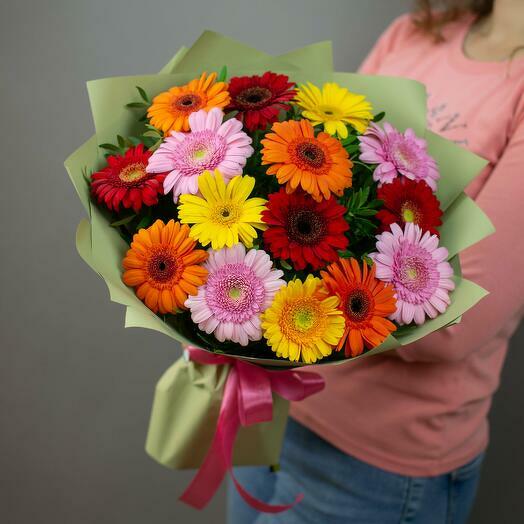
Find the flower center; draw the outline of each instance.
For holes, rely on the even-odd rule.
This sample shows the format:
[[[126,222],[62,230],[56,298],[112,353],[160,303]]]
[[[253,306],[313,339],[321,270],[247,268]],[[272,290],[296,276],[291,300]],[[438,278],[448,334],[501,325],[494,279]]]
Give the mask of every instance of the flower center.
[[[231,202],[220,202],[214,209],[212,213],[212,219],[216,224],[227,226],[232,224],[238,221],[240,214],[240,210],[238,206]]]
[[[265,299],[265,289],[263,284],[251,268],[242,263],[232,263],[224,265],[210,275],[206,285],[206,302],[218,321],[229,321],[237,323],[241,323],[260,312]]]
[[[266,104],[273,96],[272,91],[266,88],[258,86],[253,86],[255,87],[250,87],[240,92],[235,98],[236,102],[248,108],[254,109],[262,106]]]
[[[314,322],[314,312],[307,308],[305,309],[300,309],[295,312],[294,317],[294,322],[295,326],[298,330],[302,332],[307,331],[313,326]]]
[[[182,142],[178,144],[174,156],[174,160],[176,168],[183,176],[197,176],[206,170],[212,171],[219,166],[224,159],[227,151],[227,143],[225,138],[210,130],[203,130],[186,134]]]
[[[372,305],[372,300],[369,294],[361,289],[354,289],[348,296],[346,302],[346,313],[349,320],[355,322],[361,322],[367,318]]]
[[[329,119],[336,119],[338,112],[336,109],[330,106],[321,106],[319,109],[322,114]]]
[[[205,158],[207,154],[207,150],[204,148],[200,148],[202,149],[198,149],[193,152],[193,159],[196,160],[201,160]]]
[[[315,169],[320,169],[326,163],[326,157],[322,148],[317,144],[315,139],[304,139],[290,145],[290,156],[300,168],[308,170]]]
[[[231,300],[236,300],[240,298],[242,294],[242,289],[239,287],[231,287],[229,291],[229,298],[233,299]]]
[[[282,314],[279,323],[281,329],[285,336],[296,343],[304,343],[309,338],[314,337],[317,332],[323,328],[326,320],[322,313],[319,301],[314,298],[309,297],[297,300],[284,306]]]
[[[412,170],[416,168],[417,164],[417,154],[415,149],[408,143],[402,139],[393,146],[392,154],[395,164],[399,167],[408,170]]]
[[[123,182],[127,184],[134,184],[140,181],[148,176],[145,169],[147,167],[141,163],[136,163],[125,166],[118,175],[119,179]]]
[[[176,98],[173,102],[173,108],[177,111],[187,112],[191,112],[195,111],[201,107],[202,103],[202,99],[199,95],[192,93],[186,93]]]
[[[153,253],[148,262],[147,269],[149,277],[153,282],[161,285],[164,284],[171,284],[180,272],[182,268],[177,259],[169,250],[164,249],[160,249]]]
[[[397,298],[412,304],[421,304],[430,298],[438,287],[440,278],[440,273],[438,269],[438,262],[433,258],[432,253],[420,245],[411,243],[411,241],[403,239],[399,244],[398,248],[394,254],[392,267],[393,273],[391,280],[395,288]]]
[[[404,222],[408,222],[419,223],[420,217],[420,212],[417,206],[413,202],[409,201],[405,201],[402,205],[400,210],[400,214]]]
[[[429,279],[429,272],[424,260],[416,256],[405,257],[400,273],[400,279],[404,287],[412,292],[416,292],[427,287]]]
[[[324,217],[309,209],[291,209],[287,217],[286,229],[288,237],[291,241],[295,241],[301,244],[309,245],[316,244],[324,238],[327,228]]]

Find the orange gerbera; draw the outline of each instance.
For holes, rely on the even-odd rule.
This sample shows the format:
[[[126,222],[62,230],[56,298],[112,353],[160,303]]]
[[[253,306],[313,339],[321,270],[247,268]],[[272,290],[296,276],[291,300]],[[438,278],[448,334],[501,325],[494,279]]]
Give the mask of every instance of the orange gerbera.
[[[314,129],[308,120],[275,122],[271,130],[262,141],[262,164],[268,165],[267,174],[276,175],[279,183],[286,184],[286,193],[293,193],[299,185],[316,200],[329,199],[332,193],[340,197],[345,188],[352,186],[352,162],[348,159],[348,154],[339,141],[322,131],[315,138]]]
[[[184,86],[176,86],[156,96],[146,115],[150,118],[150,124],[162,131],[166,135],[172,131],[181,131],[186,132],[190,130],[189,123],[189,114],[202,109],[208,111],[214,107],[223,108],[230,103],[230,96],[227,90],[228,85],[224,82],[215,82],[216,73],[209,74],[203,73],[200,78],[194,79]]]
[[[341,259],[327,267],[327,271],[322,271],[321,275],[329,291],[340,299],[340,306],[346,321],[344,334],[336,349],[340,351],[345,345],[345,357],[354,357],[362,353],[365,347],[372,348],[381,344],[396,328],[395,324],[385,318],[396,311],[396,300],[393,287],[375,278],[375,264],[370,268],[364,262],[362,271],[358,260],[352,259]]]
[[[171,219],[167,224],[158,219],[153,225],[146,229],[141,229],[136,233],[123,261],[124,272],[122,278],[126,285],[136,288],[136,294],[153,312],[162,314],[173,313],[180,309],[186,309],[184,304],[189,295],[196,295],[198,287],[205,283],[207,276],[207,270],[200,266],[207,258],[207,251],[195,249],[196,242],[189,238],[189,227]]]

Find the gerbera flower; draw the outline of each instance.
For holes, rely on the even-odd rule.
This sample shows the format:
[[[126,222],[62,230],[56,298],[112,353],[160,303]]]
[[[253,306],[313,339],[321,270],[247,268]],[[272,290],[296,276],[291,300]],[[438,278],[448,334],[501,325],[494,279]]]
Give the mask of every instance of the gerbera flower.
[[[192,320],[204,331],[209,334],[213,333],[219,341],[230,340],[245,346],[251,341],[260,340],[262,336],[260,314],[271,304],[275,294],[280,287],[286,284],[281,278],[284,272],[272,268],[272,262],[268,254],[261,250],[252,249],[247,252],[243,244],[236,244],[230,248],[224,248],[218,251],[208,250],[209,257],[204,266],[209,272],[207,283],[199,288],[197,295],[188,298],[185,304],[190,309]]]
[[[337,259],[338,255],[337,250],[346,249],[349,241],[345,234],[349,227],[344,217],[347,208],[338,204],[333,197],[316,203],[309,195],[299,190],[289,195],[282,189],[278,193],[270,194],[266,210],[262,214],[262,219],[270,227],[263,233],[264,243],[274,257],[282,259],[290,259],[294,268],[301,271],[309,264],[316,270]]]
[[[323,85],[322,91],[315,85],[309,83],[306,85],[302,85],[298,90],[295,101],[303,110],[302,115],[316,125],[323,124],[325,131],[331,135],[337,134],[342,138],[346,138],[348,134],[347,125],[353,126],[359,133],[363,133],[368,126],[369,121],[373,118],[371,105],[364,96],[353,93],[335,83],[327,83]]]
[[[267,125],[276,121],[280,110],[289,110],[289,103],[295,95],[294,83],[290,82],[288,76],[267,71],[262,75],[235,77],[231,78],[229,84],[229,91],[232,100],[226,111],[238,111],[236,118],[243,122],[246,128],[250,131],[258,129],[265,129]]]
[[[215,82],[217,73],[203,73],[200,78],[191,80],[188,84],[181,86],[174,86],[167,91],[161,93],[154,98],[152,105],[148,108],[147,115],[150,120],[150,124],[167,135],[171,131],[189,131],[189,114],[202,109],[209,110],[215,107],[223,108],[229,104],[230,98],[227,88],[227,83],[221,82]]]
[[[398,223],[402,225],[409,222],[416,224],[424,231],[428,231],[432,234],[439,236],[438,228],[442,223],[440,218],[442,214],[439,201],[425,181],[415,181],[403,177],[399,177],[389,184],[382,185],[377,192],[377,198],[384,202],[383,207],[375,216],[381,223],[381,231],[387,231],[392,223]]]
[[[328,266],[327,271],[320,272],[329,291],[340,298],[340,307],[346,321],[344,334],[337,347],[338,351],[344,347],[346,357],[354,357],[361,354],[365,348],[372,348],[381,344],[396,327],[392,322],[385,318],[396,311],[396,301],[393,287],[378,280],[375,276],[375,264],[370,269],[365,262],[362,269],[356,259],[341,259],[337,262]]]
[[[242,124],[233,118],[223,123],[224,114],[220,109],[214,108],[207,112],[203,110],[192,113],[189,117],[189,125],[192,132],[186,133],[173,131],[153,154],[149,161],[147,169],[148,173],[169,172],[164,181],[164,192],[172,191],[175,203],[180,194],[187,193],[194,194],[198,192],[198,177],[203,171],[219,169],[226,181],[241,173],[248,157],[252,154],[251,139],[242,129]]]
[[[370,255],[376,265],[376,275],[378,279],[392,284],[395,288],[397,301],[397,310],[389,318],[400,324],[408,324],[414,320],[418,324],[422,324],[426,316],[433,318],[445,311],[450,303],[449,291],[454,290],[453,269],[447,261],[448,252],[446,248],[438,246],[438,237],[427,232],[423,234],[419,226],[407,222],[403,231],[398,224],[391,224],[391,231],[384,232],[377,237],[378,241],[376,245],[377,252]]]
[[[114,155],[107,158],[108,165],[103,169],[91,175],[91,193],[97,199],[98,203],[104,203],[110,210],[119,211],[121,203],[125,209],[132,207],[135,212],[140,211],[142,205],[151,206],[158,203],[158,195],[163,194],[162,184],[166,173],[147,174],[146,167],[151,154],[141,145],[129,148],[124,155]]]
[[[306,120],[295,121],[275,122],[271,129],[271,133],[266,134],[265,139],[261,141],[263,145],[262,154],[262,165],[268,165],[267,174],[276,175],[279,183],[286,184],[286,192],[291,193],[300,186],[316,200],[329,199],[332,193],[340,196],[346,187],[351,187],[352,181],[352,162],[348,159],[348,154],[339,141],[325,133],[321,132],[315,137],[313,126]]]
[[[377,164],[372,178],[380,184],[389,183],[401,175],[413,180],[424,180],[434,192],[437,188],[437,181],[440,177],[435,160],[427,153],[427,144],[425,140],[417,137],[412,129],[407,129],[403,134],[385,121],[383,129],[373,122],[365,134],[359,138],[360,142],[360,161]]]
[[[196,242],[189,238],[189,227],[171,219],[167,224],[158,219],[153,225],[146,229],[141,229],[136,233],[123,261],[124,272],[122,278],[125,284],[135,288],[136,294],[153,312],[162,314],[173,313],[180,309],[185,309],[184,304],[189,295],[196,295],[198,287],[205,283],[208,271],[200,265],[208,256],[206,251],[195,248]]]
[[[292,361],[302,361],[308,363],[313,363],[332,353],[333,347],[337,345],[344,332],[344,319],[342,313],[337,307],[339,303],[338,297],[329,295],[328,291],[322,281],[309,274],[305,282],[295,280],[291,281],[277,292],[273,302],[262,315],[262,330],[268,344],[277,356],[286,358]]]
[[[261,215],[265,208],[266,199],[258,198],[247,199],[254,187],[255,179],[248,176],[238,176],[233,178],[226,184],[220,172],[216,169],[213,175],[207,170],[198,178],[198,186],[201,196],[186,194],[180,196],[180,203],[178,208],[180,221],[185,224],[194,224],[191,228],[190,237],[198,240],[204,247],[210,244],[213,249],[219,249],[225,246],[231,247],[240,241],[247,247],[252,247],[253,241],[257,236],[255,228],[263,230],[267,227],[263,222]]]

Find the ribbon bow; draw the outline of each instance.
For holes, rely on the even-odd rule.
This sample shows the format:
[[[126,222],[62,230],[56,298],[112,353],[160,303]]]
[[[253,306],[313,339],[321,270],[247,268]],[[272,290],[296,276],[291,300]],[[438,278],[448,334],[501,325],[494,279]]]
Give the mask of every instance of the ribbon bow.
[[[200,468],[190,484],[179,499],[196,509],[201,509],[207,505],[219,487],[225,475],[228,471],[239,493],[248,504],[259,511],[270,513],[279,513],[287,510],[303,499],[303,494],[298,494],[294,502],[284,505],[270,505],[259,500],[246,491],[236,479],[233,473],[232,464],[233,445],[240,425],[247,426],[272,420],[272,391],[290,401],[299,401],[324,389],[324,380],[319,374],[311,372],[298,372],[291,370],[276,371],[268,370],[235,358],[214,354],[191,346],[185,349],[189,359],[200,364],[217,365],[227,364],[231,366],[226,382],[215,434],[210,448]]]

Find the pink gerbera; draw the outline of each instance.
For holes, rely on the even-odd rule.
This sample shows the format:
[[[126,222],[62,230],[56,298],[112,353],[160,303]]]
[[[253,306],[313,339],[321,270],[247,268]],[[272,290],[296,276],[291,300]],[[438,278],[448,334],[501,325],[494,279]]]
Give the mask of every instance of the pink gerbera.
[[[403,134],[390,124],[386,122],[382,128],[375,123],[371,123],[364,135],[360,136],[360,160],[372,164],[377,164],[372,178],[380,184],[391,183],[397,176],[402,175],[412,180],[424,180],[435,192],[437,188],[437,181],[440,177],[435,160],[428,154],[426,141],[416,136],[412,129],[407,129]]]
[[[198,324],[199,328],[209,334],[213,333],[220,342],[230,340],[245,346],[251,341],[261,340],[262,335],[261,330],[260,315],[272,302],[275,294],[285,283],[282,271],[273,269],[271,259],[265,251],[253,249],[247,251],[243,245],[239,243],[232,247],[218,250],[208,250],[209,256],[204,266],[208,271],[208,278],[206,284],[200,287],[196,296],[190,296],[184,304],[190,309],[193,322]]]
[[[203,110],[192,113],[189,117],[189,125],[191,130],[189,133],[173,132],[163,142],[150,159],[146,171],[150,173],[169,172],[164,181],[164,193],[172,191],[175,203],[181,194],[197,194],[198,190],[197,180],[200,174],[207,170],[212,171],[218,168],[226,182],[236,175],[240,175],[248,157],[252,154],[251,139],[242,129],[242,123],[235,119],[223,122],[224,114],[220,109],[214,108],[207,112]]]
[[[448,252],[446,248],[438,246],[439,240],[437,236],[427,232],[423,234],[420,227],[412,223],[406,223],[403,231],[399,225],[394,223],[389,231],[377,236],[376,252],[370,255],[376,265],[376,277],[383,281],[392,283],[396,291],[397,309],[389,318],[400,324],[408,324],[414,320],[416,324],[422,324],[426,316],[433,318],[446,310],[450,303],[449,291],[454,290],[453,269],[447,261]]]

